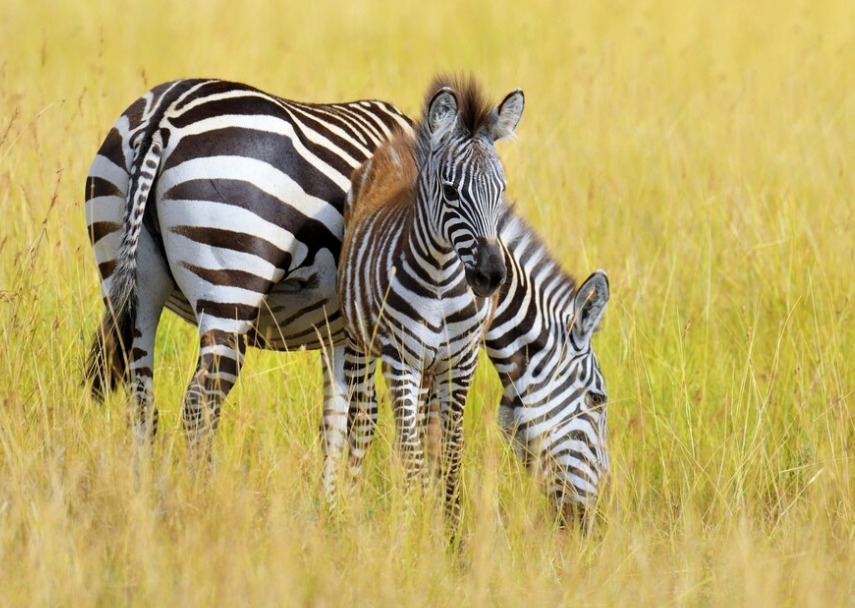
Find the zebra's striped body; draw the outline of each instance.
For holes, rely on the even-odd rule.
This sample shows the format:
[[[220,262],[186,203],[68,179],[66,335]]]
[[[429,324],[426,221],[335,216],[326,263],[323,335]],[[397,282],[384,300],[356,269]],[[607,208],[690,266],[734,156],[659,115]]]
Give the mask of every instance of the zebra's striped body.
[[[186,256],[170,262],[170,267],[202,266],[195,279],[222,287],[254,287],[269,294],[268,306],[262,307],[251,340],[266,349],[320,348],[321,343],[341,343],[344,333],[335,298],[335,273],[343,229],[341,213],[351,174],[396,129],[409,129],[409,120],[390,104],[374,101],[322,105],[299,103],[274,97],[241,84],[212,80],[184,80],[161,85],[129,107],[114,127],[97,155],[87,181],[87,222],[102,280],[102,294],[107,298],[113,281],[132,165],[147,136],[168,133],[151,206],[145,206],[145,226],[157,242]],[[196,323],[199,303],[175,284],[165,306],[189,322]],[[238,274],[215,276],[203,270],[230,265],[250,275],[272,277],[272,287]],[[199,263],[199,254],[220,260],[209,267]],[[316,328],[323,326],[325,335],[320,337]]]
[[[152,394],[154,337],[161,310],[165,306],[193,324],[205,313],[202,293],[223,294],[214,301],[263,292],[266,282],[252,279],[267,273],[273,282],[262,302],[256,321],[246,333],[248,342],[267,349],[336,347],[321,358],[325,368],[324,444],[337,442],[344,371],[344,329],[335,292],[335,273],[343,232],[341,215],[351,174],[396,128],[408,129],[409,121],[391,105],[374,101],[323,106],[286,101],[244,85],[214,80],[181,80],[156,87],[129,107],[107,136],[91,168],[86,185],[87,225],[109,310],[90,356],[89,378],[97,395],[124,378],[126,359],[130,359],[131,421],[143,439],[156,431],[157,416]],[[538,282],[513,281],[515,265],[509,265],[508,279],[500,293],[499,312],[488,336],[488,352],[495,358],[505,389],[503,411],[515,411],[514,404],[535,402],[564,418],[576,407],[566,395],[540,391],[533,402],[514,388],[514,378],[532,373],[532,362],[548,345],[538,337],[572,313],[565,308],[558,316],[541,309]],[[132,195],[145,189],[143,221],[132,257],[135,290],[127,303],[110,299],[118,267],[126,228],[140,204]],[[528,261],[549,256],[537,241],[514,237],[502,227],[500,235],[514,264],[528,268]],[[353,418],[350,458],[359,460],[364,442],[374,420]],[[213,355],[228,348],[205,336],[198,368],[212,369]],[[560,374],[570,359],[550,354],[537,378]],[[358,398],[363,404],[373,401],[373,382],[360,383],[367,395]],[[161,143],[156,159],[146,157],[158,132]],[[229,352],[235,357],[216,368],[234,367],[242,342]],[[134,306],[133,315],[121,314],[131,302]],[[537,275],[549,283],[549,272]],[[224,394],[229,382],[218,383]],[[189,391],[187,401],[199,400]],[[199,275],[182,263],[197,267]],[[506,311],[517,311],[518,321]],[[151,159],[157,167],[145,167]]]
[[[396,129],[408,129],[409,122],[392,105],[369,101],[320,106],[286,101],[242,85],[218,81],[184,80],[158,86],[128,109],[105,140],[91,168],[87,184],[87,222],[101,276],[108,312],[90,362],[90,374],[98,390],[102,367],[123,368],[122,348],[129,352],[134,408],[131,419],[143,438],[156,431],[157,414],[151,391],[155,331],[164,305],[200,327],[201,351],[196,373],[184,400],[183,417],[191,447],[216,429],[220,405],[237,378],[246,343],[272,349],[313,348],[342,342],[344,335],[335,294],[336,267],[343,232],[341,210],[351,171]]]
[[[512,133],[524,109],[522,93],[515,90],[496,110],[467,108],[482,103],[474,81],[462,84],[436,82],[415,136],[400,135],[387,142],[354,174],[345,212],[346,230],[338,277],[339,298],[349,337],[348,357],[380,358],[393,400],[397,438],[408,481],[422,471],[422,442],[419,413],[426,408],[428,390],[437,396],[443,425],[442,475],[446,483],[446,503],[452,529],[459,520],[458,480],[463,444],[463,410],[477,361],[477,352],[496,302],[492,296],[504,280],[505,266],[497,240],[497,228],[505,186],[504,172],[493,147],[495,139]],[[346,366],[346,380],[354,385],[364,379],[352,376],[353,366]]]

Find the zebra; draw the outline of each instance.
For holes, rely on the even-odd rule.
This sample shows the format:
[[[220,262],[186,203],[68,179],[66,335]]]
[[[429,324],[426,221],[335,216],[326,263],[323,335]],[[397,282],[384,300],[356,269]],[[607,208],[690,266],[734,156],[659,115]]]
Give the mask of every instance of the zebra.
[[[463,445],[463,411],[477,362],[479,346],[495,305],[493,295],[505,280],[506,266],[496,231],[507,182],[493,142],[513,134],[524,110],[524,96],[521,90],[512,90],[496,108],[486,102],[477,81],[438,77],[429,89],[421,121],[415,126],[415,137],[402,133],[381,146],[370,159],[354,172],[345,208],[345,232],[337,282],[340,305],[348,335],[345,360],[361,357],[380,358],[393,401],[398,446],[408,482],[424,471],[419,412],[429,392],[437,396],[443,423],[442,475],[446,485],[446,514],[452,531],[456,531],[460,516],[458,484]],[[361,379],[351,375],[355,368],[345,366],[345,379],[348,385]]]
[[[97,265],[106,312],[89,351],[85,375],[95,398],[102,398],[120,383],[129,385],[129,424],[140,441],[151,441],[157,431],[158,415],[153,395],[155,334],[163,307],[194,324],[223,310],[234,297],[234,314],[219,317],[237,323],[256,313],[246,308],[244,293],[261,302],[255,321],[237,345],[284,351],[302,348],[320,350],[324,375],[323,446],[339,445],[341,401],[347,410],[343,321],[338,308],[335,280],[343,230],[341,215],[352,172],[398,129],[411,132],[409,119],[390,103],[373,100],[334,104],[307,104],[274,96],[247,85],[213,79],[187,79],[159,84],[129,106],[111,129],[97,153],[86,180],[85,203],[87,229]],[[488,354],[495,358],[504,388],[502,407],[509,412],[529,402],[560,416],[577,411],[576,393],[539,391],[535,399],[515,389],[517,376],[528,388],[541,386],[527,379],[537,363],[539,380],[562,373],[570,349],[554,348],[553,339],[564,345],[566,336],[540,340],[540,335],[569,313],[551,302],[550,272],[539,275],[550,289],[543,295],[531,293],[539,283],[526,280],[511,281],[516,265],[527,268],[530,260],[549,257],[544,247],[517,228],[519,218],[501,227],[500,238],[513,262],[501,291],[496,320],[487,336]],[[238,351],[209,341],[201,331],[198,369],[221,371],[208,386],[220,386],[210,412],[215,414],[239,369]],[[335,458],[325,459],[324,490],[331,502],[335,501],[334,469]],[[131,293],[115,289],[119,270],[133,278]],[[187,402],[194,398],[189,390],[183,407],[185,428],[195,431]],[[601,428],[596,451],[606,453],[605,408]],[[350,434],[351,458],[360,456],[357,432]],[[129,228],[142,203],[142,222],[134,236]],[[198,385],[198,372],[188,388]],[[216,311],[208,302],[223,304]],[[359,418],[356,425],[372,422]]]
[[[164,306],[199,327],[200,351],[195,373],[185,394],[181,417],[191,452],[209,455],[211,439],[218,425],[221,404],[237,379],[247,345],[273,349],[316,348],[340,341],[343,333],[335,292],[336,267],[343,230],[341,211],[351,171],[396,129],[408,129],[410,122],[393,105],[372,101],[319,105],[286,101],[241,84],[212,80],[181,80],[160,85],[127,108],[98,151],[87,180],[86,208],[88,228],[102,280],[102,293],[107,310],[89,355],[87,371],[95,396],[102,395],[125,376],[131,385],[130,424],[142,442],[155,437],[159,415],[153,398],[153,352],[158,321]],[[330,375],[332,357],[324,357],[325,377]]]
[[[498,294],[498,302],[484,340],[486,351],[501,379],[503,392],[497,418],[500,426],[529,470],[546,483],[547,495],[563,523],[576,522],[590,529],[600,490],[610,468],[607,437],[607,389],[591,339],[604,314],[611,292],[605,271],[594,272],[580,286],[562,269],[534,230],[509,204],[503,209],[498,227],[507,276]],[[378,410],[373,381],[375,362],[349,351],[347,359],[352,380],[348,418],[348,463],[352,479],[358,477],[375,432]],[[439,460],[439,395],[430,394],[428,410],[421,415],[426,419],[427,450],[432,460]]]

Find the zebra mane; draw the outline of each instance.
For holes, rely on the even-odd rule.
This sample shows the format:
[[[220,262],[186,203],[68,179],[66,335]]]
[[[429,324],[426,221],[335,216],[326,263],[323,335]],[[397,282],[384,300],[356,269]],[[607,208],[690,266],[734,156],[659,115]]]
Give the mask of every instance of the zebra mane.
[[[513,249],[515,258],[523,266],[537,269],[537,274],[550,277],[559,277],[562,283],[568,286],[568,292],[571,298],[576,291],[577,286],[575,278],[565,270],[561,264],[555,259],[536,229],[531,226],[516,209],[516,202],[508,201],[499,220],[499,234],[506,247]]]
[[[493,114],[494,106],[484,93],[479,83],[472,75],[466,76],[461,74],[447,75],[442,74],[434,78],[426,93],[421,119],[414,126],[415,136],[411,135],[398,126],[394,127],[392,137],[375,150],[374,155],[353,172],[351,179],[351,190],[346,201],[344,213],[346,224],[354,213],[364,213],[379,205],[399,201],[402,193],[414,187],[418,178],[418,159],[424,160],[431,136],[426,123],[430,104],[436,94],[445,87],[453,89],[457,98],[459,121],[458,126],[472,136],[489,124]]]
[[[452,75],[440,74],[434,78],[426,93],[423,105],[421,118],[414,126],[417,150],[420,155],[427,154],[430,148],[431,133],[427,125],[429,108],[432,100],[439,91],[445,87],[453,89],[457,100],[459,121],[457,126],[468,135],[474,137],[476,133],[489,125],[495,106],[489,99],[474,76],[470,75],[456,74]]]
[[[484,92],[480,84],[473,75],[458,74],[442,74],[435,76],[427,92],[423,105],[423,123],[426,117],[429,105],[434,96],[443,88],[450,87],[456,94],[461,127],[472,136],[488,124],[495,105],[490,100]]]

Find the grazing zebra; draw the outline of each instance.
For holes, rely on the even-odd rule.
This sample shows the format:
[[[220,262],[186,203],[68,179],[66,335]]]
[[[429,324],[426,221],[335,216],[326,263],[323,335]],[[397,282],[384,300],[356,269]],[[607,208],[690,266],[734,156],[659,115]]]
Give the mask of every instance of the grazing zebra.
[[[446,483],[446,510],[453,530],[459,521],[458,481],[463,445],[463,411],[476,365],[479,347],[496,302],[493,295],[506,278],[505,260],[497,238],[498,218],[503,206],[504,172],[493,142],[514,133],[525,105],[522,91],[512,91],[496,109],[486,102],[475,80],[437,79],[429,89],[422,119],[415,127],[415,137],[402,133],[383,145],[354,173],[345,211],[345,232],[338,276],[338,296],[348,335],[346,359],[362,356],[381,359],[394,406],[398,445],[408,481],[422,472],[423,449],[418,411],[426,406],[429,390],[437,396],[443,423],[443,478]],[[351,375],[353,368],[347,365],[345,380],[349,383],[362,380]]]
[[[408,130],[410,121],[390,104],[374,101],[321,105],[284,100],[242,84],[213,80],[181,80],[157,86],[128,107],[107,135],[90,168],[85,191],[87,228],[99,271],[103,298],[108,310],[89,355],[86,375],[96,398],[125,381],[131,392],[130,421],[140,439],[152,438],[157,428],[157,409],[152,395],[155,334],[162,308],[168,308],[192,324],[203,318],[239,322],[247,297],[263,303],[243,342],[265,349],[324,349],[324,445],[338,445],[341,394],[344,390],[345,334],[335,288],[336,268],[343,232],[341,215],[352,172],[396,129]],[[516,391],[515,377],[534,390],[540,385],[527,380],[537,362],[539,380],[562,375],[572,359],[539,333],[569,314],[568,307],[555,314],[528,281],[512,282],[515,267],[535,269],[528,261],[549,258],[542,244],[526,237],[518,219],[505,222],[500,237],[512,261],[494,325],[487,338],[504,386],[503,412],[528,403],[562,418],[573,412],[585,392]],[[212,343],[199,326],[202,344],[197,370],[238,371],[237,352]],[[114,283],[119,268],[134,278],[130,294],[115,293]],[[192,415],[200,397],[188,390],[184,410],[185,426],[194,431]],[[328,457],[324,476],[326,493],[334,501],[333,469],[337,460]],[[221,381],[207,383],[223,392],[214,394],[213,412],[233,382],[225,375]],[[606,454],[604,427],[598,442],[587,432],[591,449]],[[131,235],[136,202],[143,202],[142,225]],[[154,168],[141,164],[159,140]],[[204,386],[205,375],[196,373],[190,387]],[[551,265],[539,275],[549,288]],[[256,278],[267,275],[276,280],[272,286]],[[231,306],[235,314],[215,317]],[[361,447],[351,442],[351,458]],[[561,345],[567,336],[555,334]]]
[[[594,522],[585,516],[596,503],[601,482],[609,470],[606,425],[606,388],[590,338],[603,315],[609,296],[608,278],[601,270],[593,274],[578,288],[531,228],[510,206],[500,217],[499,230],[507,276],[498,296],[498,304],[485,339],[486,351],[499,374],[504,390],[497,419],[528,468],[545,481],[549,497],[565,521]],[[349,373],[354,377],[348,420],[349,464],[353,476],[358,475],[376,426],[377,406],[373,383],[374,363],[348,352]],[[437,458],[438,395],[434,393],[429,398],[428,452]]]

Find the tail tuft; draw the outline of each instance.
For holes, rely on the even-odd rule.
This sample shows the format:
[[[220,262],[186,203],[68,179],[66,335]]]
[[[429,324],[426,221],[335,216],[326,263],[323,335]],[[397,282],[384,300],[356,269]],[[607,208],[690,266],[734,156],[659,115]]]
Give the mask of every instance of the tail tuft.
[[[84,375],[84,381],[89,387],[93,398],[100,402],[104,400],[109,392],[126,379],[129,359],[128,352],[132,339],[133,323],[130,315],[125,315],[125,323],[115,322],[113,316],[108,314],[102,322],[96,332],[86,360]]]

